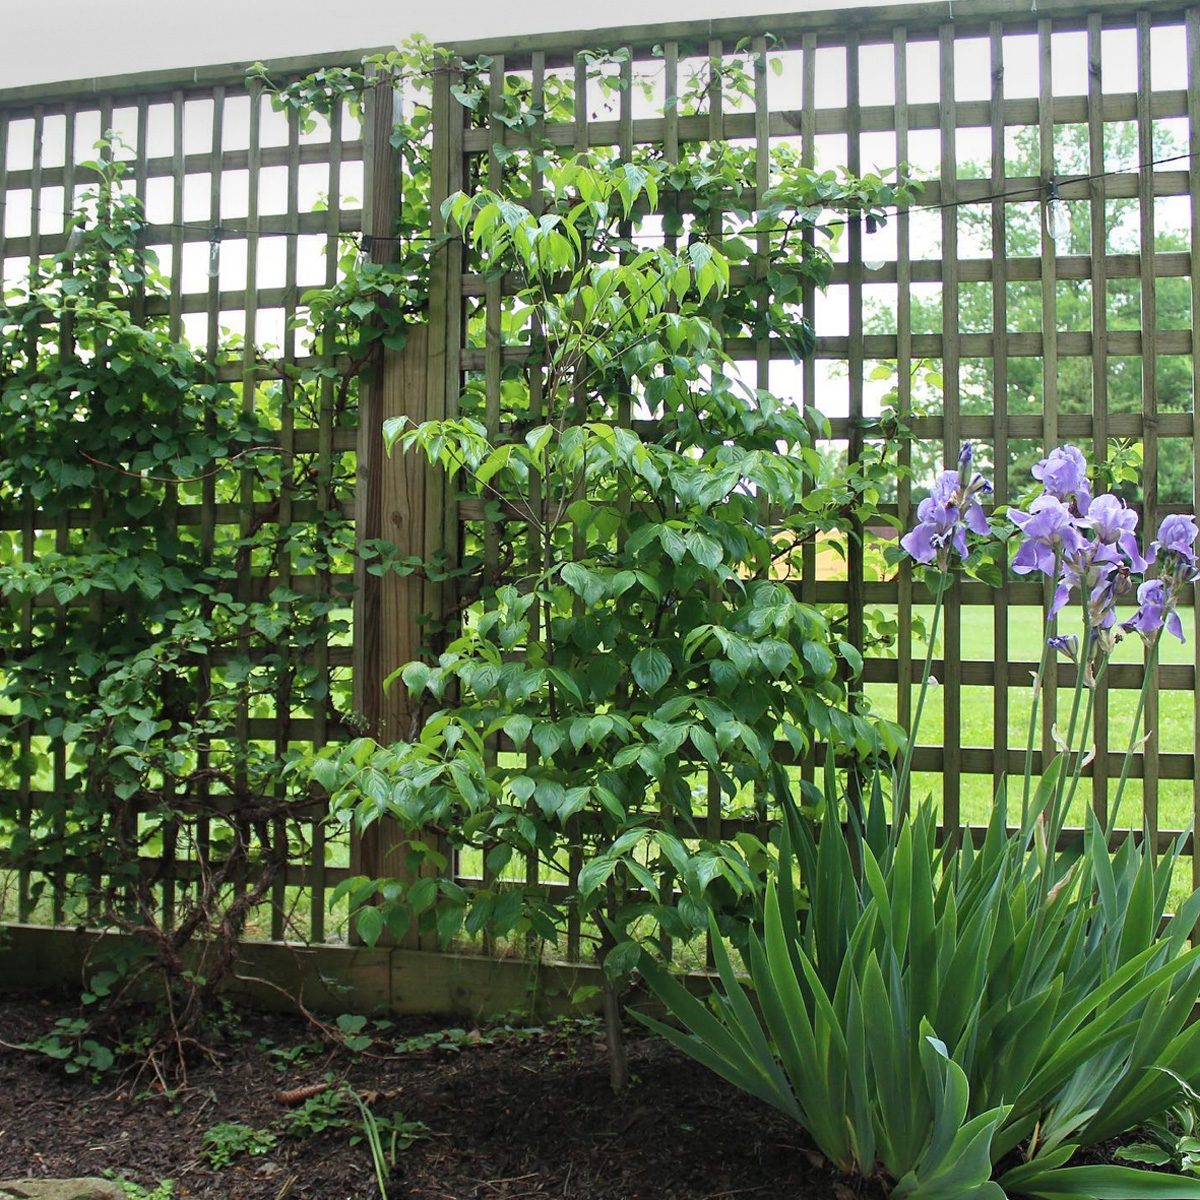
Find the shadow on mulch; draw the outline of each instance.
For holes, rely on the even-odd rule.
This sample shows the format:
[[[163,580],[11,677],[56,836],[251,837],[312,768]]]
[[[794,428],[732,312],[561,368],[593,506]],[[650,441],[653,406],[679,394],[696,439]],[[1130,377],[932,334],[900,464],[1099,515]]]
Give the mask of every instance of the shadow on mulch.
[[[450,1051],[425,1050],[390,1058],[350,1060],[345,1051],[322,1051],[300,1068],[276,1069],[280,1058],[269,1051],[312,1040],[311,1026],[291,1017],[245,1014],[235,1036],[214,1047],[219,1057],[191,1068],[186,1093],[169,1100],[108,1079],[98,1085],[68,1078],[39,1057],[0,1049],[0,1177],[97,1175],[109,1170],[149,1187],[166,1178],[175,1180],[175,1195],[228,1200],[376,1200],[378,1193],[366,1147],[349,1145],[345,1130],[280,1140],[268,1154],[213,1171],[201,1156],[203,1132],[223,1121],[269,1127],[287,1113],[275,1096],[281,1090],[320,1083],[331,1070],[363,1092],[378,1092],[377,1112],[397,1111],[428,1126],[431,1135],[404,1152],[388,1188],[389,1200],[509,1200],[520,1197],[555,1197],[564,1200],[821,1200],[856,1195],[838,1183],[792,1124],[655,1039],[638,1038],[629,1045],[633,1087],[618,1099],[609,1090],[603,1040],[593,1029],[570,1026]],[[41,1036],[59,1016],[76,1015],[77,1007],[62,998],[0,999],[0,1040],[13,1043]],[[400,1038],[437,1028],[432,1022],[402,1020],[387,1035]]]

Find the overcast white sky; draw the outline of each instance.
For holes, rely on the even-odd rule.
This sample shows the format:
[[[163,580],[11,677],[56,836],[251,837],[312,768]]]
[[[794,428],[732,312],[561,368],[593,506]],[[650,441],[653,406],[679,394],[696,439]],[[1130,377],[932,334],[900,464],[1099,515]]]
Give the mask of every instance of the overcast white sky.
[[[686,19],[703,19],[833,7],[830,0],[618,0],[602,4],[540,0],[500,3],[495,0],[444,0],[440,3],[414,3],[410,0],[225,0],[207,0],[198,6],[170,0],[0,0],[0,87],[174,67],[271,58],[396,43],[414,32],[444,40]],[[857,0],[850,7],[871,5]]]

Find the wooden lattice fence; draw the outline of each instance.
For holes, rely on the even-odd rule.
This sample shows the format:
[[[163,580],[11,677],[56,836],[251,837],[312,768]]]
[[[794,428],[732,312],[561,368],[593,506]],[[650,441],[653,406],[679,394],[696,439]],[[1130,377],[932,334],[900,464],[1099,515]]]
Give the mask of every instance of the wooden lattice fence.
[[[502,178],[496,148],[546,145],[562,152],[601,148],[627,159],[651,151],[671,163],[689,143],[753,144],[745,190],[758,197],[771,185],[771,148],[791,142],[807,165],[844,165],[853,173],[907,161],[927,180],[915,207],[895,214],[893,239],[850,222],[827,298],[808,292],[800,303],[816,328],[816,354],[795,370],[783,340],[732,340],[729,347],[753,381],[830,415],[834,445],[853,459],[887,433],[871,374],[895,380],[890,405],[913,434],[918,463],[952,465],[966,439],[990,466],[1000,506],[1026,489],[1030,456],[1067,441],[1102,459],[1116,438],[1141,446],[1144,480],[1136,501],[1146,530],[1170,512],[1195,510],[1194,371],[1189,313],[1195,305],[1199,178],[1196,168],[1198,13],[1181,9],[957,4],[712,22],[706,27],[660,26],[458,44],[462,59],[490,58],[491,100],[474,115],[447,103],[448,190]],[[941,722],[928,723],[915,762],[921,786],[939,796],[946,828],[981,822],[991,789],[1004,772],[1020,772],[1041,621],[1025,621],[1049,602],[1041,583],[1016,581],[998,589],[967,583],[949,599],[943,645],[933,670],[942,687]],[[804,598],[846,609],[851,642],[866,650],[865,687],[873,702],[908,722],[923,649],[902,635],[893,649],[871,648],[863,613],[877,607],[895,613],[902,632],[932,599],[908,574],[878,568],[871,533],[845,547],[845,570],[818,567],[818,546],[809,546],[797,587]],[[482,387],[490,432],[522,414],[501,402],[501,380],[529,351],[500,341],[507,290],[460,265],[457,247],[443,259],[449,303],[434,310],[433,330],[446,329],[447,400],[464,387]],[[1194,664],[1191,648],[1161,664],[1144,720],[1149,737],[1136,761],[1148,826],[1165,842],[1191,823],[1197,800],[1194,765]],[[1101,813],[1111,799],[1143,666],[1131,644],[1100,686],[1091,799]],[[515,132],[504,118],[505,98],[517,91],[543,97],[550,82],[575,89],[575,118]],[[740,56],[752,65],[753,90],[725,97],[720,70],[709,69],[704,112],[684,110],[685,77]],[[1074,684],[1074,667],[1065,662],[1046,684],[1039,763],[1053,751],[1057,691]],[[1085,280],[1092,300],[1085,322],[1062,329],[1061,288]],[[1045,203],[1055,193],[1064,202],[1076,244],[1058,245],[1044,224]],[[1137,405],[1109,405],[1115,374],[1132,364],[1140,375]],[[616,51],[616,88],[599,92],[589,50]],[[1183,319],[1167,328],[1158,317],[1162,293],[1184,288]],[[922,482],[900,482],[892,511],[907,523]],[[1009,379],[1031,359],[1038,367],[1037,393],[1019,397]],[[1014,253],[1012,227],[1020,215],[1038,232],[1034,252]],[[932,365],[939,377],[933,404],[915,404],[920,370]],[[971,289],[984,289],[988,321],[963,325]],[[479,505],[459,503],[460,524],[486,542]],[[1140,319],[1110,320],[1121,288],[1131,290]],[[1034,167],[1014,172],[1014,135],[1033,147]],[[719,792],[710,787],[709,831],[722,828]],[[1132,157],[1114,162],[1117,127],[1131,141]],[[1033,328],[1013,318],[1017,302],[1037,315]],[[1086,359],[1084,393],[1066,364]],[[828,363],[844,368],[841,384],[830,382]],[[918,325],[917,296],[932,294]]]
[[[1114,438],[1140,447],[1145,474],[1137,502],[1145,529],[1169,512],[1195,510],[1200,479],[1194,413],[1198,370],[1191,327],[1200,289],[1200,10],[1174,6],[960,0],[952,5],[917,5],[505,39],[454,45],[462,60],[490,59],[487,104],[460,104],[453,71],[434,80],[433,214],[447,195],[482,182],[502,188],[504,154],[527,147],[678,158],[683,147],[725,142],[754,147],[745,189],[757,199],[771,184],[771,148],[788,144],[806,166],[844,164],[852,173],[908,161],[926,181],[915,207],[897,212],[883,232],[848,223],[826,298],[808,290],[798,302],[816,329],[816,355],[796,366],[786,345],[765,339],[730,344],[749,379],[830,416],[833,452],[857,458],[890,434],[881,407],[912,431],[915,466],[955,462],[962,440],[975,442],[994,479],[997,505],[1019,498],[1036,452],[1070,441],[1103,458]],[[129,128],[134,185],[151,208],[148,240],[170,253],[172,325],[215,349],[221,324],[240,313],[249,345],[279,313],[282,355],[298,355],[286,326],[305,284],[333,280],[337,256],[326,254],[314,279],[302,278],[302,246],[330,246],[340,232],[370,233],[373,255],[386,258],[394,220],[398,161],[388,139],[387,86],[373,96],[363,137],[340,120],[311,138],[265,107],[235,69],[0,94],[5,278],[64,238],[48,216],[76,186],[71,151],[85,126]],[[282,423],[280,452],[357,457],[356,487],[344,499],[362,537],[389,536],[411,554],[476,544],[492,566],[502,545],[529,536],[516,521],[493,527],[479,501],[450,494],[442,480],[383,456],[378,430],[386,417],[454,414],[464,388],[481,396],[489,434],[528,414],[539,390],[506,281],[481,276],[459,242],[448,242],[433,261],[428,327],[364,394],[357,428]],[[952,593],[935,674],[941,686],[941,719],[929,724],[915,763],[919,783],[938,794],[947,828],[978,824],[994,782],[1023,765],[1022,739],[1046,593],[1039,582],[1010,582],[996,590],[971,582]],[[830,569],[820,546],[806,546],[798,592],[812,602],[845,608],[850,641],[867,651],[863,686],[872,703],[908,722],[924,647],[907,633],[931,601],[906,571],[882,567],[878,532],[846,546],[844,569]],[[320,670],[353,673],[354,706],[387,734],[403,734],[411,717],[399,688],[383,699],[380,680],[421,646],[421,614],[447,607],[445,585],[372,581],[358,569],[353,645],[319,649]],[[1200,811],[1195,768],[1198,638],[1162,663],[1144,718],[1149,735],[1135,765],[1148,825],[1165,842]],[[1144,665],[1128,647],[1099,690],[1091,803],[1107,807]],[[316,821],[310,861],[294,864],[286,886],[307,892],[312,941],[337,940],[322,918],[326,891],[350,869],[385,870],[389,848],[386,830],[350,850],[327,845]],[[321,742],[343,734],[309,713],[245,723],[243,737]],[[210,486],[181,511],[211,535],[254,518],[251,504],[223,501]],[[18,554],[33,555],[42,527],[32,511],[3,514]],[[193,288],[187,254],[207,254],[219,224],[221,272]],[[1041,756],[1052,750],[1056,691],[1075,682],[1067,662],[1048,683]],[[921,481],[901,479],[887,508],[903,523],[911,518]],[[284,183],[285,212],[265,212],[256,200],[266,171]],[[745,61],[754,86],[725,95],[718,63]],[[1044,223],[1052,182],[1070,226],[1060,246]],[[712,786],[705,832],[716,835],[734,828]],[[330,201],[322,211],[307,211],[302,180],[320,175]],[[572,120],[545,119],[547,90],[574,98]],[[279,239],[283,274],[264,279],[262,248]],[[903,636],[880,645],[872,609],[895,621]],[[230,176],[245,176],[245,212],[227,207]],[[509,100],[536,115],[526,126],[503,119]],[[679,102],[696,77],[705,80],[701,105]],[[649,213],[638,228],[646,239],[669,236]],[[27,780],[13,799],[26,811],[38,803]],[[275,73],[301,73],[314,63],[279,64]],[[479,872],[465,861],[453,867],[462,880]]]
[[[7,286],[21,284],[33,259],[65,251],[68,219],[96,176],[82,165],[97,158],[99,138],[110,130],[117,136],[110,154],[126,164],[128,186],[145,207],[144,247],[156,253],[170,286],[167,297],[153,296],[142,304],[147,316],[167,317],[170,335],[205,349],[221,380],[238,386],[249,407],[261,382],[288,368],[302,370],[315,362],[293,323],[304,290],[334,283],[342,242],[363,227],[363,132],[341,110],[306,132],[298,115],[277,112],[240,65],[9,91],[0,99],[0,188],[4,196],[3,269]],[[319,488],[320,500],[296,499],[286,487],[275,507],[256,494],[247,473],[236,470],[179,487],[176,520],[206,548],[270,524],[281,531],[318,520],[317,507],[338,508],[353,520],[353,493],[332,484]],[[293,394],[281,388],[276,413],[278,462],[304,462],[321,482],[352,471],[358,447],[355,423],[338,420],[327,392],[314,412],[288,404]],[[307,897],[304,937],[326,939],[324,891],[337,882],[339,858],[345,870],[346,849],[327,846],[323,813],[312,813],[308,861],[295,861],[274,888],[275,912],[261,932],[277,939],[301,930],[285,928],[284,915],[302,887]],[[325,706],[282,696],[269,714],[242,708],[232,737],[281,750],[296,742],[320,744],[333,735]],[[14,557],[30,561],[43,550],[66,550],[91,519],[84,509],[50,519],[31,506],[2,514]],[[26,826],[39,810],[39,791],[77,787],[59,750],[49,781],[23,774],[5,798]],[[328,689],[349,691],[350,646],[321,642],[311,653],[310,664]],[[239,580],[245,596],[256,587],[286,587],[304,593],[322,586],[313,567],[295,566],[288,554],[271,580]],[[28,871],[21,874],[15,907],[21,919],[63,920],[62,878],[55,878],[50,904],[34,908]],[[332,64],[325,58],[270,64],[280,79]],[[26,605],[19,618],[28,638],[38,624],[34,606]],[[176,879],[163,883],[163,908],[171,911]],[[349,589],[353,567],[346,561],[343,576],[326,582]],[[243,338],[244,351],[230,350],[230,334]],[[187,879],[189,863],[181,862],[175,873]],[[49,595],[35,606],[54,609]]]

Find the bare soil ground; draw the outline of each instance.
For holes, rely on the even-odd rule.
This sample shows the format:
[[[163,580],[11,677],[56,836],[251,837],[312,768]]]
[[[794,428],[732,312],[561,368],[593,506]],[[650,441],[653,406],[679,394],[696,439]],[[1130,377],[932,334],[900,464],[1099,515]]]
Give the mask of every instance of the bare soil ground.
[[[151,1189],[164,1179],[174,1180],[174,1195],[229,1200],[375,1200],[379,1195],[366,1145],[350,1145],[351,1126],[288,1136],[280,1092],[344,1079],[384,1116],[398,1110],[429,1133],[400,1154],[387,1186],[388,1200],[500,1200],[519,1197],[556,1197],[565,1200],[801,1200],[868,1195],[845,1187],[790,1123],[738,1092],[658,1040],[631,1035],[630,1056],[633,1083],[627,1094],[615,1098],[609,1087],[604,1046],[597,1029],[579,1023],[537,1030],[460,1032],[433,1046],[412,1047],[412,1038],[438,1029],[437,1022],[404,1019],[385,1031],[369,1057],[323,1043],[300,1018],[242,1013],[189,1070],[186,1088],[170,1097],[154,1090],[151,1079],[107,1076],[98,1082],[68,1076],[42,1056],[0,1049],[0,1177],[97,1175],[109,1171]],[[25,1043],[46,1033],[57,1017],[77,1015],[79,1006],[65,997],[0,999],[0,1041]],[[279,1140],[268,1151],[216,1168],[205,1157],[204,1133],[222,1122],[276,1131]]]

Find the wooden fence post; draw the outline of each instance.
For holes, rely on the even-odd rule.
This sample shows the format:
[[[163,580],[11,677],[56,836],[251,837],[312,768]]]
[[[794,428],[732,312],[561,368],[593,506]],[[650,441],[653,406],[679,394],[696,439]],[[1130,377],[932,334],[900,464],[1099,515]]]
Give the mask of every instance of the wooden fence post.
[[[407,416],[414,424],[426,419],[430,329],[413,325],[403,352],[384,349],[377,369],[361,386],[357,459],[356,543],[376,538],[395,546],[397,555],[429,558],[440,547],[427,535],[431,527],[441,528],[439,514],[445,485],[419,455],[386,452],[382,426],[392,417]],[[370,735],[383,744],[413,738],[419,731],[423,715],[399,679],[385,691],[384,681],[403,664],[422,657],[428,639],[423,615],[440,613],[439,597],[421,574],[368,573],[368,560],[355,561],[354,701]],[[396,222],[400,192],[401,155],[390,141],[399,99],[389,75],[367,91],[365,109],[364,148],[365,189],[364,249],[374,263],[388,263],[397,258]],[[382,819],[352,839],[351,856],[353,873],[372,877],[411,878],[411,839],[392,819]],[[410,948],[436,949],[436,935],[419,936],[413,924],[400,943]],[[437,873],[432,865],[425,865],[420,874]]]

